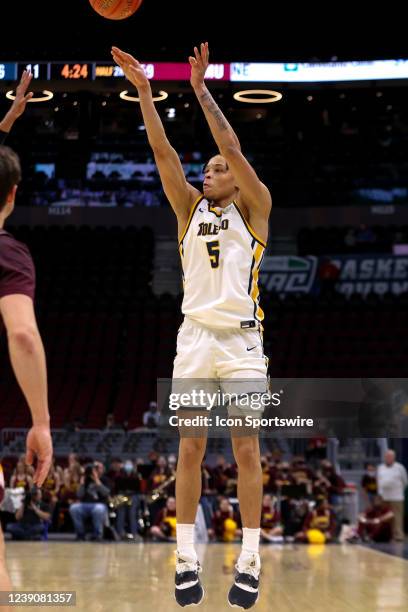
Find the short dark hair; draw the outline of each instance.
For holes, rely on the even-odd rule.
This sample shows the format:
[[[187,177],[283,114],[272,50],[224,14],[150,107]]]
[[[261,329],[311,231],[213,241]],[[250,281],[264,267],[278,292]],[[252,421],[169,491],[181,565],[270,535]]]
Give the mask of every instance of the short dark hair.
[[[18,184],[21,179],[21,167],[18,155],[9,147],[2,145],[0,147],[0,212],[2,211],[6,204],[7,197],[13,186]]]
[[[203,165],[202,170],[202,174],[205,174],[206,169],[209,162],[212,158],[212,157],[216,157],[214,156],[218,154],[215,154],[215,155],[208,159],[206,163]],[[226,167],[227,172],[229,169],[229,167],[227,161],[225,161]]]

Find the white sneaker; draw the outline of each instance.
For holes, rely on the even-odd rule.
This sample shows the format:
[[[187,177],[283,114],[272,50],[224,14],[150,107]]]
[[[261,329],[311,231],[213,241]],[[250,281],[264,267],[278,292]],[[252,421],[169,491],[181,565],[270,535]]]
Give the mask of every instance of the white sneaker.
[[[175,598],[178,604],[183,607],[190,606],[196,606],[200,604],[204,597],[204,591],[198,575],[202,570],[200,563],[195,557],[179,553],[176,549]]]
[[[261,565],[260,561],[260,557],[258,553],[241,555],[235,567],[237,571],[235,577],[235,581],[230,590],[228,596],[229,606],[244,609],[249,609],[257,603],[259,596],[259,577]]]

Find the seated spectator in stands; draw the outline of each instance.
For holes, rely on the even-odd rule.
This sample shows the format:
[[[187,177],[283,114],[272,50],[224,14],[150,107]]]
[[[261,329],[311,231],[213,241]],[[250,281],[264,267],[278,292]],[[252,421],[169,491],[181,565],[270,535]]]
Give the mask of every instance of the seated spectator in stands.
[[[327,499],[321,499],[316,504],[315,508],[307,514],[301,531],[296,534],[295,539],[300,542],[308,542],[308,532],[311,530],[316,530],[321,532],[324,536],[326,541],[332,541],[334,538],[336,530],[336,522],[334,513]]]
[[[106,475],[110,482],[112,487],[112,491],[115,491],[116,487],[116,479],[121,476],[123,467],[123,462],[121,458],[117,457],[112,459],[110,464],[109,469],[106,474]]]
[[[176,501],[174,497],[168,497],[165,507],[158,512],[155,518],[153,526],[151,528],[150,532],[154,540],[176,542]]]
[[[210,473],[210,488],[222,494],[236,497],[237,475],[237,469],[235,465],[228,464],[224,456],[220,454],[217,456],[216,465],[213,467],[208,469]]]
[[[278,463],[276,467],[275,479],[273,485],[273,491],[274,493],[282,489],[282,487],[288,486],[294,484],[294,480],[291,472],[289,463],[283,461]]]
[[[58,500],[56,511],[57,519],[57,529],[61,530],[66,524],[65,520],[70,506],[79,499],[77,496],[83,471],[82,466],[74,459],[69,462],[69,466],[64,470],[63,481],[59,491]],[[76,459],[76,455],[72,454]]]
[[[221,497],[219,501],[219,508],[214,513],[212,520],[212,529],[208,530],[209,537],[218,541],[227,542],[235,541],[240,539],[242,532],[239,513],[234,510],[227,497]]]
[[[149,410],[145,411],[143,415],[143,426],[150,428],[154,428],[158,426],[159,422],[160,414],[158,410],[157,402],[151,401],[149,404]]]
[[[96,470],[98,476],[102,484],[109,489],[111,493],[114,489],[114,483],[106,472],[104,464],[100,461],[94,461],[93,464]]]
[[[31,490],[33,484],[33,480],[31,472],[31,466],[27,466],[24,459],[19,459],[13,472],[10,478],[10,488],[15,488],[22,487],[27,491]]]
[[[293,540],[296,534],[302,530],[305,520],[305,519],[309,512],[309,502],[305,499],[299,499],[288,497],[286,497],[281,500],[281,518],[283,526],[285,539],[289,540]]]
[[[51,466],[45,481],[44,482],[42,488],[44,495],[44,499],[54,508],[58,500],[58,495],[62,482],[59,470],[58,471],[55,464],[55,460],[54,458]]]
[[[313,490],[314,495],[319,498],[327,496],[330,504],[335,505],[339,505],[346,484],[342,477],[336,473],[334,467],[330,461],[326,459],[321,462],[321,469],[316,472],[317,478],[314,483]]]
[[[141,478],[134,464],[131,460],[126,460],[123,465],[123,468],[115,481],[115,488],[113,492],[115,496],[122,496],[127,499],[117,507],[116,514],[116,528],[119,535],[122,539],[126,539],[129,535],[134,540],[139,540],[141,539],[138,533],[138,515],[140,506]],[[128,522],[128,532],[125,531]]]
[[[359,515],[358,534],[364,541],[385,542],[390,542],[393,535],[393,530],[392,528],[394,516],[390,505],[385,502],[380,495],[376,495],[371,506],[363,513]]]
[[[303,456],[297,456],[292,459],[291,464],[291,474],[295,485],[305,485],[307,493],[310,495],[312,492],[312,486],[314,478],[314,474],[312,470],[307,465]]]
[[[68,463],[67,467],[63,470],[63,479],[71,473],[73,472],[77,474],[78,470],[83,472],[83,469],[80,463],[78,455],[75,453],[69,453],[68,458]]]
[[[159,487],[161,487],[165,482],[169,482],[169,486],[166,489],[166,494],[173,496],[175,493],[175,484],[174,480],[169,481],[175,473],[175,465],[169,466],[165,457],[161,455],[156,458],[156,465],[153,469],[149,477],[147,487],[149,492],[151,492]]]
[[[91,518],[93,526],[93,534],[92,539],[98,541],[102,541],[104,527],[107,523],[108,518],[107,503],[110,492],[108,488],[103,485],[99,477],[98,472],[94,464],[90,464],[85,467],[85,472],[81,480],[81,484],[78,491],[78,496],[79,502],[72,504],[69,511],[73,522],[78,540],[85,540],[85,519]]]
[[[305,456],[308,463],[314,468],[316,468],[319,461],[325,459],[327,455],[327,437],[316,437],[308,440],[308,445],[305,452]]]
[[[46,529],[46,522],[50,521],[51,517],[50,506],[42,500],[42,496],[41,489],[34,486],[26,494],[22,505],[17,511],[15,516],[16,522],[7,525],[7,531],[12,535],[13,539],[20,540],[28,540],[41,539]]]
[[[375,497],[377,496],[377,473],[375,465],[367,463],[365,467],[366,471],[362,478],[361,483],[362,490],[365,501],[367,507],[372,505]]]
[[[282,527],[280,514],[277,508],[276,499],[273,499],[271,495],[267,494],[263,496],[261,516],[261,541],[268,542],[274,542],[283,540],[283,527]]]
[[[276,469],[274,466],[272,466],[266,455],[262,455],[261,458],[262,477],[263,481],[263,491],[267,492],[271,491],[275,479]]]
[[[104,430],[104,431],[111,430],[123,430],[122,426],[116,423],[115,422],[113,413],[108,413],[106,417],[106,424]]]

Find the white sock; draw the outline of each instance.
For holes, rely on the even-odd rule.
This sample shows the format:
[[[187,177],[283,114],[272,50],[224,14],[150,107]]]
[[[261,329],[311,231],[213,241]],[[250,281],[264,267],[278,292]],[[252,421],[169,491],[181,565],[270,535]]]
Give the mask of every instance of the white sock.
[[[260,528],[243,528],[243,534],[242,551],[241,555],[245,556],[248,554],[259,553]]]
[[[176,523],[177,547],[177,551],[182,555],[184,554],[197,560],[197,556],[196,552],[194,548],[194,532],[195,524],[186,524]]]

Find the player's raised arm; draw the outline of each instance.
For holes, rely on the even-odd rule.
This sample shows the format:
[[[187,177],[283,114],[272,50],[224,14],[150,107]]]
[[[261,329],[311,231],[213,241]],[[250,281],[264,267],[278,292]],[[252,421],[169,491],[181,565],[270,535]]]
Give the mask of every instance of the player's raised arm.
[[[126,77],[136,88],[138,92],[143,119],[145,125],[149,143],[152,148],[165,193],[180,222],[184,222],[195,199],[200,195],[199,191],[187,182],[179,156],[168,140],[161,120],[153,101],[150,83],[140,63],[131,55],[122,51],[116,47],[112,47],[112,55],[114,60],[122,69]]]
[[[210,93],[204,82],[205,74],[209,61],[209,52],[208,43],[201,43],[200,50],[194,46],[194,56],[189,57],[191,68],[191,77],[190,81],[199,102],[201,106],[215,141],[221,154],[226,160],[237,182],[240,192],[240,198],[245,206],[252,211],[259,211],[264,215],[268,216],[271,208],[271,197],[268,189],[259,179],[255,171],[243,155],[237,136]]]
[[[0,130],[3,134],[0,133],[0,143],[4,141],[6,135],[11,129],[16,119],[22,115],[26,107],[27,101],[33,97],[33,92],[26,93],[32,79],[32,74],[25,70],[22,76],[19,84],[16,89],[16,96],[9,110],[0,122]]]

